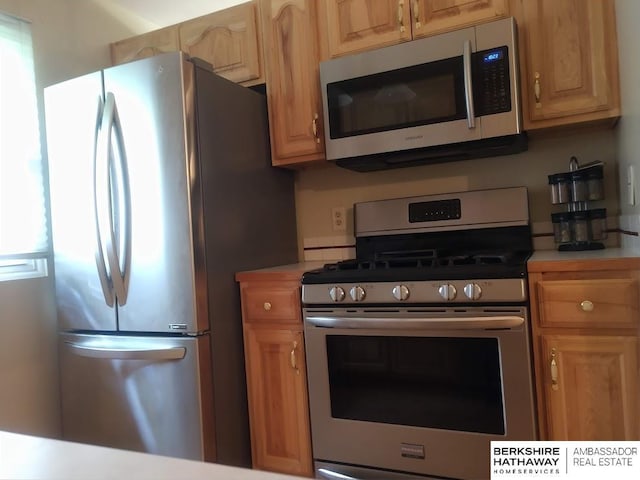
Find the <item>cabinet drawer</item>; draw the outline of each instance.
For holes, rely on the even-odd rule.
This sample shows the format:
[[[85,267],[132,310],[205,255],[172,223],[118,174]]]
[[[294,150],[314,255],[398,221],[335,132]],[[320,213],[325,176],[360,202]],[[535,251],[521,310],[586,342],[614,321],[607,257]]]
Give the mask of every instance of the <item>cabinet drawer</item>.
[[[297,323],[301,323],[300,290],[297,284],[292,286],[272,287],[247,287],[242,289],[242,302],[244,313],[245,322],[264,322]]]
[[[540,311],[540,326],[545,327],[559,326],[563,327],[610,328],[638,328],[638,286],[635,279],[619,279],[575,280],[539,281],[538,288]]]

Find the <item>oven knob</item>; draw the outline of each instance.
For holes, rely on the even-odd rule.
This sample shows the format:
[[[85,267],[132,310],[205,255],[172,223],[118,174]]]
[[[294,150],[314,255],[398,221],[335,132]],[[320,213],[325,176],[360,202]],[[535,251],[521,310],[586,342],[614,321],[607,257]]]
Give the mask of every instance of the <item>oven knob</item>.
[[[438,291],[441,297],[446,300],[454,300],[457,294],[457,291],[454,285],[448,284],[444,284],[439,287]]]
[[[350,289],[350,295],[353,300],[357,302],[364,300],[366,293],[364,289],[359,286],[355,286]]]
[[[337,286],[335,286],[330,289],[329,294],[330,298],[335,302],[339,302],[343,300],[345,297],[345,292],[342,287]]]
[[[409,296],[410,292],[408,288],[404,285],[398,285],[393,288],[392,293],[393,297],[398,300],[401,301],[407,300]]]
[[[481,288],[478,284],[472,283],[468,283],[464,288],[464,292],[467,297],[472,300],[476,300],[480,298],[482,294],[482,292]]]

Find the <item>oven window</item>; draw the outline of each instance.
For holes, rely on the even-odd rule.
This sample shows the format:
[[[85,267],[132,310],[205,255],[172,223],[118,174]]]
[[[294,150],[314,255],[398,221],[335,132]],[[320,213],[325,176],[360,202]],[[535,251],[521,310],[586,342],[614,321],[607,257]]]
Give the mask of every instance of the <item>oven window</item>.
[[[382,131],[405,128],[466,118],[466,109],[464,99],[464,85],[462,56],[439,61],[380,73],[328,84],[327,89],[330,138],[340,138]]]
[[[505,434],[505,429],[502,396],[499,345],[497,338],[390,337],[330,335],[326,336],[332,417],[345,419],[491,434]]]

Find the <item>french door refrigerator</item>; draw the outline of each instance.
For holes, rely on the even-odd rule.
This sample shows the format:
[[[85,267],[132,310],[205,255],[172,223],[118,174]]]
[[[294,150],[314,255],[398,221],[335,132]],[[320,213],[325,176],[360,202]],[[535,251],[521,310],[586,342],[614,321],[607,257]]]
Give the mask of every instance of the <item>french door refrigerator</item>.
[[[238,271],[296,262],[297,250],[292,172],[271,168],[265,96],[216,76],[205,64],[175,52],[120,65],[45,88],[45,104],[60,356],[63,439],[179,457],[250,467],[250,454],[239,294],[233,275]]]

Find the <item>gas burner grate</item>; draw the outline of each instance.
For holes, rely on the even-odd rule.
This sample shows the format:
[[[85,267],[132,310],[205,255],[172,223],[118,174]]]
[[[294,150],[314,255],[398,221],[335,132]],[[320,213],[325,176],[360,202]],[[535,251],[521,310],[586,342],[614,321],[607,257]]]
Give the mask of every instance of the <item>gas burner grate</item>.
[[[506,265],[514,261],[515,254],[509,253],[489,253],[467,254],[440,256],[434,253],[433,255],[423,256],[413,256],[385,258],[383,254],[380,258],[371,260],[367,259],[351,259],[325,265],[323,270],[330,271],[356,271],[401,269],[424,268],[442,268],[462,266],[485,265]]]

